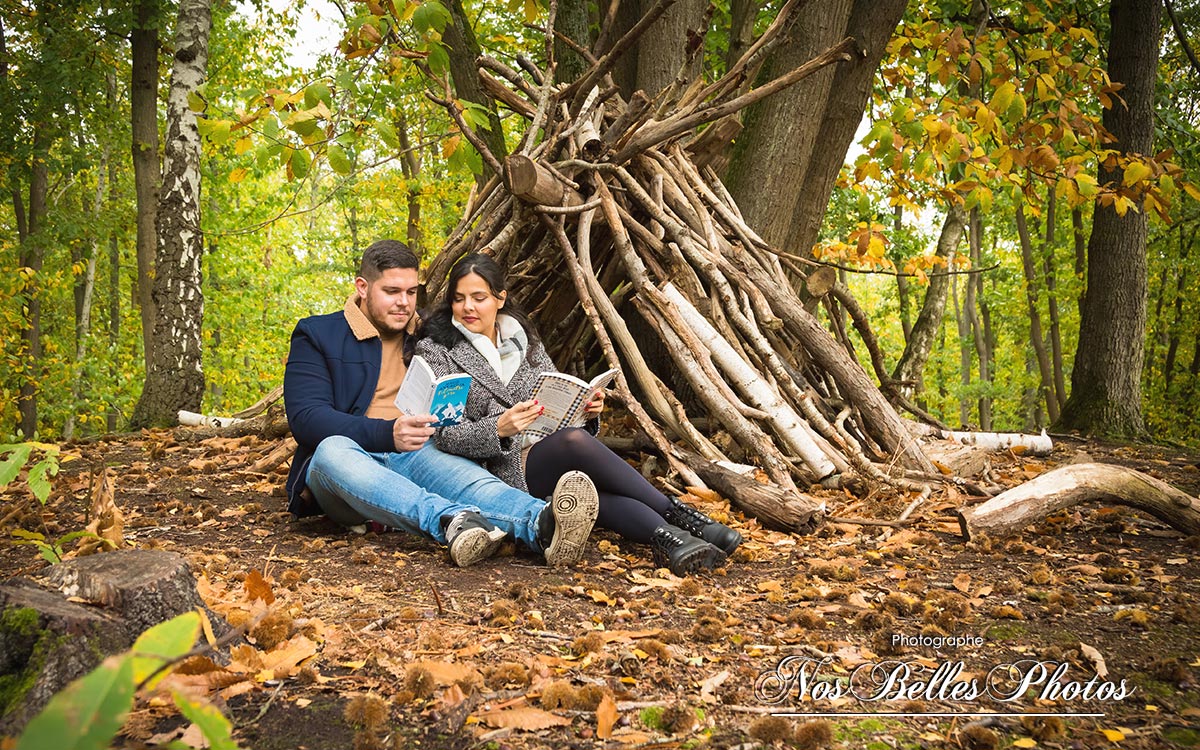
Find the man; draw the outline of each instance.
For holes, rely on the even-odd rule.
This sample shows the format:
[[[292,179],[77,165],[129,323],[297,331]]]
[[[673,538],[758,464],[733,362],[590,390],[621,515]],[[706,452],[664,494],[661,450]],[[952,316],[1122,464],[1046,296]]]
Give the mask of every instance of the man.
[[[470,460],[440,452],[428,440],[434,433],[432,415],[404,415],[393,405],[394,398],[406,371],[404,356],[416,325],[417,258],[402,242],[382,239],[364,252],[354,292],[341,312],[303,318],[293,332],[284,381],[284,399],[289,425],[298,444],[287,482],[290,511],[300,516],[323,514],[347,528],[373,521],[448,543],[452,560],[465,567],[492,556],[508,533],[545,557],[551,566],[577,563],[598,513],[598,499],[592,482],[578,471],[562,477],[549,504],[509,486]]]

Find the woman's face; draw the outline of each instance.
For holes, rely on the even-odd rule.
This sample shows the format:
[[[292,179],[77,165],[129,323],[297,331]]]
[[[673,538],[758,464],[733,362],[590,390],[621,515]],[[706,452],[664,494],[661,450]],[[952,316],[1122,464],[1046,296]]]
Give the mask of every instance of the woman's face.
[[[459,279],[451,298],[451,308],[454,319],[471,331],[485,336],[496,344],[496,320],[499,310],[503,308],[506,292],[501,292],[499,296],[494,295],[488,283],[478,274],[470,273]]]

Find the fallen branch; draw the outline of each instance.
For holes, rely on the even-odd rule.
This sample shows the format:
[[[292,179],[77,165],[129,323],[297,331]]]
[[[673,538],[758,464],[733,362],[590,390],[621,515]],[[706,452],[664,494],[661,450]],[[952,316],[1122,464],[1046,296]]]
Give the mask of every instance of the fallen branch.
[[[1200,500],[1142,472],[1119,466],[1095,463],[1083,463],[1058,468],[1009,490],[977,506],[957,514],[963,536],[969,541],[982,534],[998,537],[1011,535],[1057,511],[1085,502],[1117,503],[1144,511],[1185,534],[1200,534]]]

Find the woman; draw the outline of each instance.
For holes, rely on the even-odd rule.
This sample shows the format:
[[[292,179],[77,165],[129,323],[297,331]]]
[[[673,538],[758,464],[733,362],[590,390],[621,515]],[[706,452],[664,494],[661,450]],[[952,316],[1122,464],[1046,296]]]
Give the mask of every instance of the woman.
[[[491,257],[473,253],[459,260],[450,273],[443,298],[423,324],[416,349],[438,376],[463,371],[473,376],[463,422],[438,429],[436,439],[439,449],[480,461],[499,478],[538,497],[550,493],[561,475],[572,470],[582,471],[593,480],[601,501],[596,525],[612,530],[628,540],[653,545],[655,561],[680,576],[721,564],[743,540],[737,532],[654,488],[644,477],[595,438],[604,404],[604,391],[597,391],[585,407],[590,418],[584,429],[568,427],[534,443],[520,434],[542,411],[531,395],[538,374],[556,369],[524,313],[507,296],[503,271]]]

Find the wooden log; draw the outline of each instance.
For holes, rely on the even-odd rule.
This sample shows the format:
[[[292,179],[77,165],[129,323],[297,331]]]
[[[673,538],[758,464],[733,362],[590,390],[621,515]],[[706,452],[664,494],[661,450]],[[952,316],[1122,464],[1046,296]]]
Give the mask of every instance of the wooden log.
[[[551,206],[580,206],[585,202],[578,192],[568,187],[548,169],[527,156],[516,154],[507,157],[505,164],[505,175],[510,191],[518,198],[528,203]]]
[[[692,466],[709,487],[766,525],[782,530],[800,533],[812,533],[823,523],[826,513],[826,507],[823,501],[805,493],[785,491],[776,486],[761,483],[714,463],[706,461],[691,452],[676,448],[680,459]]]
[[[1200,500],[1148,475],[1129,468],[1097,463],[1083,463],[1058,468],[1000,494],[983,504],[957,513],[962,534],[968,541],[982,534],[998,537],[1010,535],[1059,510],[1089,501],[1126,505],[1146,512],[1185,534],[1200,534]]]
[[[729,116],[712,124],[690,143],[686,148],[697,168],[711,166],[722,172],[729,161],[730,147],[733,141],[744,127],[736,116]]]

